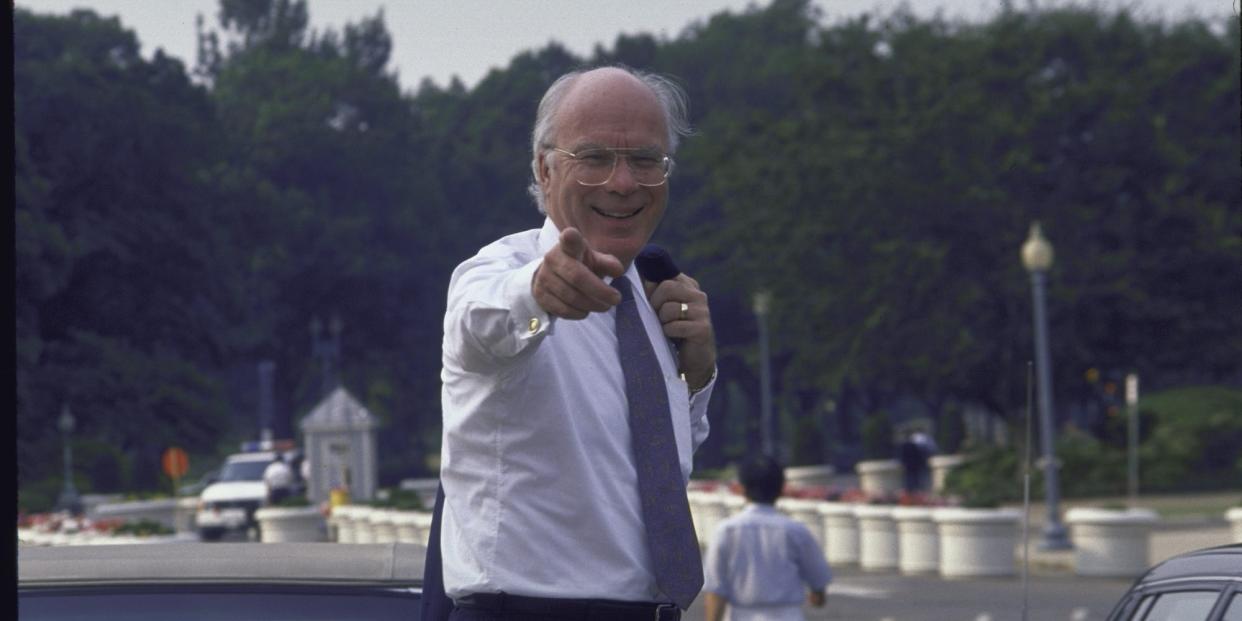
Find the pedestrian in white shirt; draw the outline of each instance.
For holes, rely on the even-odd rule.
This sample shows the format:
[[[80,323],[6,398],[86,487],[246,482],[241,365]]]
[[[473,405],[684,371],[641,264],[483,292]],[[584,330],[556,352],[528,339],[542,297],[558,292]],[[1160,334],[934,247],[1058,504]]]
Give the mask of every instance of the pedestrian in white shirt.
[[[750,504],[740,513],[721,522],[714,532],[705,561],[706,580],[705,587],[706,621],[804,621],[803,601],[820,608],[826,604],[826,590],[832,575],[823,553],[810,531],[802,524],[778,511],[774,505],[784,486],[783,468],[775,459],[764,457],[743,463],[738,477]]]
[[[667,79],[617,66],[563,75],[548,90],[538,108],[533,137],[531,192],[546,218],[541,227],[503,237],[457,267],[449,286],[443,345],[442,519],[437,548],[429,550],[429,565],[442,556],[443,589],[453,601],[451,619],[676,619],[699,591],[703,573],[685,496],[694,451],[708,435],[707,404],[715,378],[716,349],[707,298],[693,279],[683,274],[657,284],[642,280],[632,263],[662,218],[668,200],[668,179],[678,138],[688,132],[683,92]]]

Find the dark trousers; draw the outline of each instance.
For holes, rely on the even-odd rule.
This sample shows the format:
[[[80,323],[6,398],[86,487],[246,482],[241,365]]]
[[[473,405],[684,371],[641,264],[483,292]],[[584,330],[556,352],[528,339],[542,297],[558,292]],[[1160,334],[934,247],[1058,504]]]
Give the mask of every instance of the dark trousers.
[[[269,504],[276,504],[292,495],[292,490],[287,487],[279,487],[277,488],[273,488],[269,490]]]
[[[424,568],[424,576],[423,593],[420,620],[425,621],[447,621],[453,612],[453,602],[445,594],[443,583],[440,538],[441,523],[444,500],[444,493],[442,483],[438,488],[434,507]],[[487,617],[462,617],[454,616],[451,618],[472,619],[482,619]]]
[[[501,613],[487,610],[454,608],[448,618],[451,621],[548,621],[546,616],[538,614],[524,614],[508,611]]]

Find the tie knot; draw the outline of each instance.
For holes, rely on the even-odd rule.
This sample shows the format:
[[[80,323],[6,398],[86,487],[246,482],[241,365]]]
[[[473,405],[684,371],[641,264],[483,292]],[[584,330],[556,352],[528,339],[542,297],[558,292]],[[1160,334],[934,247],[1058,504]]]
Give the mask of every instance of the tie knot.
[[[611,283],[612,287],[618,290],[621,294],[623,302],[633,298],[632,286],[627,277],[623,276],[622,277],[614,278]]]

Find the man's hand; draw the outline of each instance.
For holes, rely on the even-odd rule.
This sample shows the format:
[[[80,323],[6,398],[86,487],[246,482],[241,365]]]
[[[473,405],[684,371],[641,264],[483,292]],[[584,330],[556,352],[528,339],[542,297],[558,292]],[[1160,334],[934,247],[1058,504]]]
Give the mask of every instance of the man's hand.
[[[592,250],[578,229],[568,227],[561,232],[558,244],[546,254],[532,281],[532,292],[539,306],[553,316],[569,319],[582,319],[592,312],[604,312],[620,303],[621,297],[618,291],[602,280],[603,276],[621,277],[625,271],[617,257]]]
[[[814,607],[824,607],[826,603],[826,592],[821,590],[822,591],[808,591],[808,603]]]
[[[656,285],[645,283],[651,304],[663,325],[665,335],[678,341],[679,368],[685,374],[687,383],[692,391],[703,388],[710,380],[716,364],[716,347],[707,296],[700,288],[697,281],[684,273]]]
[[[706,621],[722,621],[726,610],[727,600],[719,594],[711,592],[704,592],[705,617]]]

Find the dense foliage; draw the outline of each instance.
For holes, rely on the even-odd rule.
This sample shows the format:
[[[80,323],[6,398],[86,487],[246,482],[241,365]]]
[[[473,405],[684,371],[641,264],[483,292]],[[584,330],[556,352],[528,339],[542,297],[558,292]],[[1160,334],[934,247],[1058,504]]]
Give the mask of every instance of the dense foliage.
[[[919,20],[904,12],[824,26],[806,0],[776,0],[765,8],[714,16],[671,39],[629,34],[584,60],[553,44],[520,55],[472,88],[424,82],[404,93],[387,64],[392,42],[380,14],[339,31],[314,32],[301,0],[222,0],[218,25],[201,30],[199,62],[192,72],[173,58],[139,56],[137,39],[117,21],[82,10],[60,18],[15,10],[16,302],[17,454],[23,502],[39,504],[55,494],[59,439],[54,422],[66,402],[79,422],[74,444],[85,491],[158,486],[158,453],[172,443],[188,449],[198,465],[256,433],[253,376],[258,361],[274,360],[281,436],[321,393],[307,328],[313,317],[341,317],[343,383],[381,419],[382,481],[425,473],[439,445],[439,350],[444,293],[451,267],[499,235],[541,223],[528,196],[529,130],[539,96],[555,76],[585,63],[620,63],[676,75],[688,89],[696,132],[678,153],[670,211],[657,237],[709,291],[721,347],[721,380],[710,414],[717,432],[700,453],[703,466],[716,466],[753,442],[758,380],[751,295],[770,289],[776,404],[791,429],[824,445],[859,444],[861,415],[888,409],[899,399],[917,399],[935,419],[967,404],[1003,417],[1022,403],[1024,362],[1031,356],[1030,286],[1016,254],[1033,220],[1040,220],[1057,253],[1049,284],[1057,390],[1085,392],[1085,369],[1137,371],[1151,387],[1242,382],[1242,237],[1238,23],[1156,22],[1098,9],[1006,10],[981,25]]]
[[[1137,481],[1140,493],[1173,493],[1237,488],[1242,478],[1242,456],[1235,447],[1242,445],[1242,390],[1213,387],[1187,387],[1158,392],[1143,400],[1138,417]],[[1107,417],[1104,433],[1097,435],[1072,427],[1061,430],[1056,442],[1056,454],[1061,467],[1058,481],[1062,495],[1069,497],[1119,497],[1128,494],[1128,449],[1127,416],[1119,414]],[[968,462],[948,475],[947,492],[973,506],[995,506],[1004,502],[1022,501],[1022,464],[1028,448],[1021,432],[1017,433],[1018,440],[1007,446],[974,446],[967,449]],[[1038,444],[1031,444],[1031,482],[1033,498],[1043,497],[1044,473]]]

